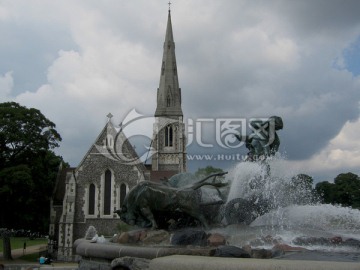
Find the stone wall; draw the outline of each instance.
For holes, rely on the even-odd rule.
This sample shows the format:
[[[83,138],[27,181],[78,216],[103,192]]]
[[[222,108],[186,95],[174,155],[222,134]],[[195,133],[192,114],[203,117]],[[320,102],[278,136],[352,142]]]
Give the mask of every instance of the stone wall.
[[[118,158],[114,158],[113,154],[116,149],[121,149],[119,155],[124,155],[129,158],[131,157],[135,158],[137,157],[132,146],[128,143],[126,138],[122,133],[118,134],[111,123],[107,123],[104,129],[76,169],[75,174],[71,179],[67,180],[67,188],[64,200],[62,219],[59,224],[63,223],[64,230],[60,230],[59,239],[59,243],[64,245],[71,239],[75,240],[84,237],[87,230],[90,225],[94,226],[101,235],[110,236],[117,232],[117,225],[120,221],[119,217],[113,212],[120,208],[121,194],[120,195],[121,186],[125,185],[127,191],[144,179],[145,168],[143,164],[127,164]],[[111,176],[110,203],[110,209],[109,213],[104,213],[104,201],[110,197],[105,197],[105,171],[109,171]],[[89,195],[90,185],[95,188],[95,192],[94,197],[92,197],[95,207],[94,213],[89,213]],[[110,150],[102,144],[108,144],[110,140],[114,144]],[[66,246],[59,246],[60,250]],[[69,243],[67,247],[67,251],[69,248]]]

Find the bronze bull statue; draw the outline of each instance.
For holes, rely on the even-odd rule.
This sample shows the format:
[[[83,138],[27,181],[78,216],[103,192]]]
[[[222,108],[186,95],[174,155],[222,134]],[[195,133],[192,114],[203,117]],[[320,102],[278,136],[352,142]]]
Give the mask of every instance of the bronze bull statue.
[[[207,183],[205,181],[212,177],[221,176],[227,173],[226,172],[222,173],[213,174],[195,183],[179,188],[171,187],[165,183],[161,184],[148,181],[141,182],[131,189],[125,198],[121,208],[115,211],[119,216],[121,220],[130,225],[137,225],[141,227],[150,227],[153,229],[157,229],[158,227],[156,215],[168,213],[170,214],[179,213],[185,214],[199,221],[205,228],[209,227],[208,223],[201,209],[201,192],[200,187],[208,185],[218,188],[226,185],[226,183]]]

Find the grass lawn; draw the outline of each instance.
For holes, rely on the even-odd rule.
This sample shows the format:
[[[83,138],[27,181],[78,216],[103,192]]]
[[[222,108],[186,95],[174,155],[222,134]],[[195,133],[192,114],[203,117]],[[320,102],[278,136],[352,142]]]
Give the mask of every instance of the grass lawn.
[[[10,239],[11,245],[11,249],[17,249],[21,248],[21,250],[24,246],[25,241],[26,243],[26,247],[33,246],[31,245],[47,244],[47,242],[48,240],[44,238],[39,239],[29,240],[29,238],[25,237],[11,237]],[[0,252],[3,252],[3,239],[0,239]]]
[[[39,262],[39,254],[37,253],[32,253],[34,254],[29,254],[21,256],[19,259],[24,261],[33,262]]]

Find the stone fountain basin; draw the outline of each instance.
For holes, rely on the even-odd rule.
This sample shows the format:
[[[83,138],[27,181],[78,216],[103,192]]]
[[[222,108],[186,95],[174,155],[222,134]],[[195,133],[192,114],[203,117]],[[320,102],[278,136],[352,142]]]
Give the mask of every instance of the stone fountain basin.
[[[260,270],[265,269],[269,270],[274,269],[290,269],[288,270],[299,269],[318,270],[325,269],[329,270],[336,269],[359,269],[359,262],[343,262],[325,261],[274,259],[269,259],[265,260],[261,259],[231,258],[211,257],[211,252],[214,248],[204,248],[198,247],[194,248],[182,247],[159,247],[137,246],[123,245],[111,243],[91,243],[90,240],[82,239],[77,239],[73,245],[76,250],[76,254],[82,257],[79,265],[79,269],[92,269],[96,265],[96,269],[107,270],[111,270],[111,262],[117,258],[128,257],[149,259],[148,270],[180,270],[193,269],[191,270],[204,269],[210,270],[221,269],[233,270],[248,269],[255,269]]]
[[[191,255],[206,256],[210,256],[213,248],[207,247],[198,247],[194,248],[182,247],[165,247],[129,245],[124,245],[113,243],[93,243],[89,240],[83,239],[79,239],[74,242],[74,247],[77,255],[79,255],[83,258],[88,258],[106,260],[112,260],[116,258],[128,256],[133,257],[149,259],[173,255]]]

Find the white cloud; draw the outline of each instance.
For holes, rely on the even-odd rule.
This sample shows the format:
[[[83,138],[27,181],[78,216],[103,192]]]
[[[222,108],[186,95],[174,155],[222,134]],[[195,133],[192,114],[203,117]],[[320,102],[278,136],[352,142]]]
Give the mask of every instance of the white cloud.
[[[0,6],[0,20],[7,20],[5,19],[9,18],[10,14],[9,16],[9,12],[7,8],[3,6]]]
[[[328,146],[313,158],[319,166],[329,170],[346,168],[351,169],[358,171],[360,170],[360,119],[355,122],[347,122],[344,126],[339,134],[335,138],[330,141]]]
[[[0,74],[0,100],[5,100],[9,99],[12,89],[14,85],[14,82],[11,70],[10,72],[5,73],[2,77]]]
[[[331,140],[326,147],[309,159],[301,161],[288,161],[289,168],[297,169],[297,171],[311,175],[323,175],[321,180],[332,180],[337,174],[342,173],[351,172],[359,174],[360,172],[360,119],[354,122],[347,122],[336,137]],[[331,178],[329,179],[324,179],[324,176]]]

